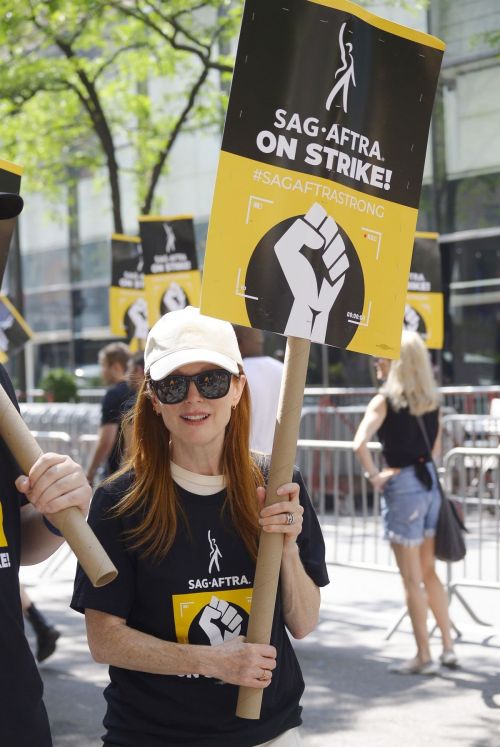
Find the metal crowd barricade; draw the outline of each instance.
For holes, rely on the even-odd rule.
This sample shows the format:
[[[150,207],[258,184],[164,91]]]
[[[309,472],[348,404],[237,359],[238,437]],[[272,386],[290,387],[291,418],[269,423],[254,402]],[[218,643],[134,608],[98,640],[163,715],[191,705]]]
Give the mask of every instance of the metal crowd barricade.
[[[321,522],[327,547],[327,561],[340,565],[395,572],[395,566],[389,546],[382,538],[382,524],[380,514],[380,494],[367,489],[367,483],[361,473],[352,448],[352,441],[340,441],[300,439],[298,443],[297,462]],[[381,445],[371,441],[368,445],[376,464],[380,465]]]
[[[69,438],[69,442],[64,440],[65,450],[61,453],[68,453],[78,462],[85,466],[89,458],[89,443],[96,438],[100,425],[101,411],[100,405],[87,403],[21,403],[20,408],[23,419],[32,432],[43,433],[53,432],[64,433]],[[55,444],[49,448],[46,438],[44,444],[40,443],[43,450],[59,450]]]
[[[357,462],[350,441],[300,439],[298,443],[297,461],[320,519],[327,549],[327,561],[337,565],[395,573],[397,570],[389,543],[383,539],[383,528],[380,513],[380,495],[369,488],[363,476],[357,472]],[[449,493],[462,507],[468,529],[466,558],[461,563],[445,565],[449,597],[455,596],[477,624],[487,625],[472,608],[459,590],[463,587],[500,590],[500,448],[462,448],[454,448],[444,457],[444,482]],[[368,444],[377,465],[380,461],[380,444],[373,442]],[[403,611],[388,633],[388,639],[396,629],[407,611]]]
[[[496,447],[500,442],[500,416],[460,414],[445,414],[442,420],[443,454],[456,447],[472,447],[476,448],[489,447]]]
[[[447,453],[444,459],[445,473],[445,486],[448,494],[462,506],[465,523],[469,531],[467,538],[467,554],[462,562],[448,567],[448,587],[450,595],[455,595],[476,622],[480,624],[486,624],[476,614],[458,589],[463,588],[473,588],[490,589],[500,591],[500,448],[486,448],[458,447]]]

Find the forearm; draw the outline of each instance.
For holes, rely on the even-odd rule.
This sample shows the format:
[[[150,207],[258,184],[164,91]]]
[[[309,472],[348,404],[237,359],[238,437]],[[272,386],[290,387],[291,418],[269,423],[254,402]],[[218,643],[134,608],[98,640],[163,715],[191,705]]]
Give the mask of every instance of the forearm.
[[[111,452],[112,448],[112,443],[111,445],[106,442],[99,440],[96,446],[90,465],[87,470],[87,478],[92,481],[100,465],[107,459]]]
[[[268,686],[271,677],[261,679],[263,670],[270,672],[276,667],[276,649],[272,646],[246,643],[241,636],[215,646],[184,644],[166,641],[128,626],[125,620],[93,609],[86,609],[85,613],[89,648],[95,661],[130,670],[162,675],[185,676],[190,675],[212,677],[233,684],[263,688]]]
[[[365,442],[355,443],[354,449],[356,456],[360,463],[364,472],[372,476],[378,473],[379,469],[375,463],[370,450]]]
[[[314,629],[318,622],[320,602],[320,590],[306,572],[301,561],[298,547],[296,543],[291,543],[289,548],[285,542],[281,566],[281,593],[285,623],[293,637],[298,639],[306,636]]]
[[[44,522],[41,514],[29,505],[22,508],[21,551],[21,565],[32,565],[43,561],[52,555],[61,545],[64,541],[64,537],[59,537],[48,530]]]
[[[99,636],[89,636],[89,646],[93,657],[98,662],[135,671],[139,671],[153,674],[172,675],[206,674],[209,670],[206,653],[209,651],[209,647],[187,644],[180,644],[160,639],[132,628],[125,624],[113,626],[105,629],[105,635]]]

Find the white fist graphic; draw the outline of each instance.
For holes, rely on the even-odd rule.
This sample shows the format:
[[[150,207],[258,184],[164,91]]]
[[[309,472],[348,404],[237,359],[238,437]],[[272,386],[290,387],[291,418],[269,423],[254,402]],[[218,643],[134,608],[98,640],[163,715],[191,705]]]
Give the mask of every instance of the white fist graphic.
[[[146,339],[148,332],[147,305],[146,300],[142,298],[138,298],[130,307],[128,310],[127,315],[133,326],[133,332],[131,338]]]
[[[242,618],[235,608],[225,601],[212,595],[210,602],[205,608],[200,619],[200,626],[209,638],[211,645],[215,646],[238,636],[241,630]]]
[[[275,246],[275,251],[286,279],[294,296],[294,301],[284,333],[288,336],[304,337],[320,343],[325,341],[330,311],[344,283],[346,273],[349,267],[349,263],[345,250],[345,245],[334,219],[328,215],[322,206],[315,202],[303,218],[297,218]],[[301,251],[304,246],[322,252],[322,259],[327,271],[320,285],[313,267]]]

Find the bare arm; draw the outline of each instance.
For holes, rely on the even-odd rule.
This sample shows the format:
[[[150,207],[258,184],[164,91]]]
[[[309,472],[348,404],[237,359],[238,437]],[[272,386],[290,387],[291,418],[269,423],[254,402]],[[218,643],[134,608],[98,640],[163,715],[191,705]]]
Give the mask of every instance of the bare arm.
[[[118,432],[118,425],[115,423],[108,423],[101,426],[99,430],[98,439],[90,465],[87,470],[87,478],[90,483],[94,481],[95,474],[100,465],[108,458],[112,451]]]
[[[442,451],[442,434],[443,432],[441,418],[439,421],[438,432],[434,443],[432,449],[432,455],[434,460],[437,461],[441,455]]]
[[[31,503],[21,508],[21,564],[26,565],[34,564],[46,560],[65,540],[49,531],[43,520],[43,515],[50,521],[51,514],[71,506],[77,506],[86,517],[91,495],[91,489],[81,467],[68,456],[51,453],[42,455],[34,464],[28,476],[20,476],[16,481],[16,488],[27,497]]]
[[[381,426],[387,415],[387,404],[385,398],[378,393],[369,403],[365,414],[356,432],[353,442],[353,449],[361,465],[364,472],[370,475],[370,482],[375,489],[380,490],[388,479],[400,470],[392,468],[379,471],[375,464],[368,446],[374,435]]]
[[[181,644],[163,640],[129,627],[125,619],[92,609],[85,609],[85,615],[89,648],[95,661],[135,671],[167,675],[202,675],[219,679],[232,684],[260,688],[268,687],[271,677],[265,680],[259,679],[264,671],[271,673],[275,668],[276,649],[269,645],[245,643],[241,636],[216,646]]]
[[[299,484],[290,483],[280,487],[277,492],[288,499],[262,509],[260,515],[260,523],[263,531],[284,534],[284,541],[281,568],[281,591],[285,623],[291,634],[296,639],[302,638],[309,634],[317,625],[321,598],[319,589],[307,573],[301,561],[296,540],[302,529],[303,509],[299,502]],[[259,501],[262,505],[266,494],[264,488],[258,488]],[[286,524],[287,513],[293,513],[294,519],[293,524]]]

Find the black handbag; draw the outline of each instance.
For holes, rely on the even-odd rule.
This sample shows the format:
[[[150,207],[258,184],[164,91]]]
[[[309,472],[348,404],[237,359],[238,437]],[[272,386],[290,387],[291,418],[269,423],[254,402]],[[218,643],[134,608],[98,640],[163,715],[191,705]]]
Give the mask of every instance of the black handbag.
[[[441,503],[435,535],[435,555],[437,559],[448,562],[456,562],[462,560],[466,554],[466,547],[464,534],[467,530],[459,514],[455,504],[445,493],[441,483],[433,457],[424,421],[421,417],[417,415],[417,420],[426,444],[429,459],[432,463],[441,497]]]

